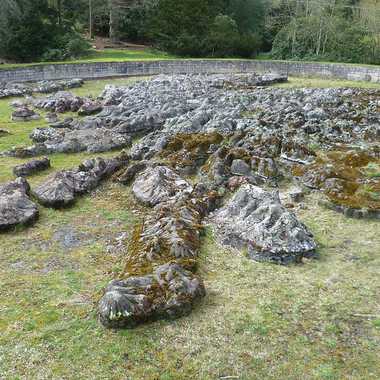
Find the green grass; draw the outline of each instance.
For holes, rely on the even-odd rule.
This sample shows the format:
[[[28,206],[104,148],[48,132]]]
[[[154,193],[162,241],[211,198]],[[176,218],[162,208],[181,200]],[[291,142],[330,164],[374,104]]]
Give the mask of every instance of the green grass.
[[[305,77],[294,77],[290,76],[288,82],[275,85],[275,87],[284,88],[357,88],[380,89],[380,83],[376,83],[364,81],[358,81],[340,80],[328,79]]]
[[[260,53],[254,58],[257,60],[266,61],[281,62],[300,63],[321,64],[335,64],[351,66],[362,66],[371,68],[375,68],[380,67],[380,65],[372,64],[357,63],[343,62],[326,61],[316,60],[304,60],[290,59],[286,60],[278,59],[274,59],[272,58],[270,53]]]
[[[82,57],[74,60],[61,61],[57,62],[48,62],[12,64],[6,64],[0,65],[0,70],[3,69],[16,68],[30,66],[50,64],[60,64],[83,63],[106,62],[121,62],[130,61],[175,59],[176,57],[167,53],[147,48],[147,49],[136,50],[122,49],[109,49],[98,51],[90,51],[88,55]]]
[[[96,305],[105,284],[121,270],[123,262],[123,249],[112,248],[118,236],[125,231],[128,237],[140,217],[128,187],[108,182],[91,194],[79,199],[73,207],[61,212],[40,207],[41,216],[35,226],[0,235],[0,379],[132,379],[163,380],[194,379],[295,380],[380,379],[380,297],[380,222],[350,219],[319,206],[317,195],[307,196],[307,209],[297,212],[300,218],[314,234],[319,246],[320,260],[306,260],[304,264],[285,267],[252,262],[241,253],[224,249],[217,245],[209,228],[203,240],[199,271],[205,282],[208,294],[190,316],[174,321],[160,321],[141,326],[134,330],[110,331],[101,327],[96,318]],[[0,138],[2,148],[28,142],[27,135],[38,123],[9,123],[8,100],[0,100],[0,127],[12,130],[14,135]],[[52,155],[53,171],[75,165],[88,155]],[[66,249],[56,234],[71,228],[81,239],[81,244],[70,250]],[[0,157],[0,182],[11,179],[11,166],[17,161]],[[76,92],[94,94],[110,80],[88,83]],[[48,173],[31,178],[32,185],[40,182]]]

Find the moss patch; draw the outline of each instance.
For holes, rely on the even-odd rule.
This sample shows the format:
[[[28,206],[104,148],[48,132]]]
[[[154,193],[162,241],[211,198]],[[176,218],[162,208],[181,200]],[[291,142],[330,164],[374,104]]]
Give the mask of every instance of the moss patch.
[[[320,153],[315,163],[307,167],[296,166],[293,170],[293,174],[297,176],[303,176],[303,181],[307,184],[317,188],[322,189],[329,199],[335,204],[355,209],[380,210],[380,176],[377,171],[380,164],[380,159],[377,152],[369,148],[368,151],[348,149],[344,149]]]
[[[198,168],[204,164],[210,154],[209,150],[211,145],[216,144],[220,144],[223,140],[223,136],[217,133],[203,134],[198,133],[196,134],[179,134],[173,137],[168,143],[164,150],[159,154],[166,164],[176,169],[186,169],[188,174],[193,174],[196,170]]]

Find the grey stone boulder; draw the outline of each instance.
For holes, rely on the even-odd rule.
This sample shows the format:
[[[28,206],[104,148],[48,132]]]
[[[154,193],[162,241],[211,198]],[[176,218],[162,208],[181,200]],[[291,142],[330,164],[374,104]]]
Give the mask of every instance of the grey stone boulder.
[[[79,78],[75,78],[75,79],[55,81],[42,81],[38,82],[34,85],[33,86],[32,92],[43,93],[51,93],[64,90],[65,89],[77,88],[81,87],[84,83],[84,81],[83,80]]]
[[[85,129],[75,130],[58,129],[49,127],[47,128],[38,128],[33,131],[30,137],[36,144],[32,146],[24,148],[16,148],[4,153],[4,155],[23,158],[56,153],[77,153],[82,152],[97,153],[126,148],[130,146],[132,142],[131,136],[114,132],[112,129],[104,128]]]
[[[34,120],[38,120],[40,119],[40,115],[35,112],[27,107],[25,106],[23,107],[18,108],[12,113],[11,117],[12,121],[17,121],[26,122]]]
[[[83,116],[87,116],[96,114],[102,111],[103,107],[102,104],[96,101],[92,101],[88,99],[83,103],[83,104],[79,110],[78,113],[78,115]]]
[[[110,129],[104,128],[97,128],[93,130],[92,129],[75,131],[65,134],[63,144],[61,144],[55,149],[59,152],[62,148],[62,152],[71,151],[71,147],[74,147],[78,152],[83,151],[94,153],[98,153],[121,149],[131,146],[132,140],[130,136],[118,133]]]
[[[33,102],[34,107],[41,109],[46,110],[53,112],[62,113],[70,111],[73,112],[77,112],[86,100],[74,95],[70,92],[64,91],[60,91],[52,95],[40,98],[35,99]]]
[[[306,119],[311,120],[323,120],[327,118],[326,112],[323,109],[319,108],[315,108],[310,110],[306,113]]]
[[[29,224],[35,221],[38,217],[39,212],[35,203],[30,200],[29,195],[30,188],[28,183],[25,179],[19,178],[16,180],[0,186],[0,231],[8,230],[16,226]]]
[[[33,191],[33,194],[42,205],[49,207],[56,208],[60,208],[68,206],[72,204],[77,196],[84,194],[94,189],[99,186],[100,182],[111,175],[125,164],[123,156],[107,160],[100,158],[93,159],[85,161],[77,169],[63,171],[56,173],[50,177]]]
[[[31,84],[27,83],[20,83],[8,82],[0,83],[0,98],[3,98],[15,96],[19,97],[25,95],[35,93],[50,93],[60,91],[67,88],[76,88],[81,87],[84,83],[82,79],[71,79],[73,80],[49,81],[43,81]]]
[[[100,302],[98,307],[99,319],[104,326],[110,328],[129,328],[134,327],[138,324],[150,320],[165,318],[172,319],[187,315],[191,310],[194,303],[205,295],[205,289],[201,280],[191,272],[186,270],[181,266],[175,263],[169,263],[160,266],[155,270],[153,274],[139,277],[131,277],[125,280],[116,280],[111,282],[106,289],[105,293]],[[152,293],[156,294],[152,298]]]
[[[57,122],[51,123],[50,127],[57,129],[66,129],[66,128],[70,129],[72,126],[74,122],[74,119],[70,117],[68,117],[63,120],[64,121],[60,121],[58,120]]]
[[[144,204],[148,205],[152,207],[159,203],[173,198],[183,193],[191,193],[193,189],[191,185],[172,170],[165,166],[158,166],[154,167],[149,167],[138,175],[133,185],[132,189],[133,193],[137,200]]]
[[[268,261],[283,264],[300,261],[303,256],[310,256],[316,248],[316,244],[306,226],[300,222],[294,214],[286,209],[281,203],[277,192],[268,192],[259,187],[247,184],[242,186],[229,202],[222,208],[215,213],[212,219],[217,238],[221,244],[234,247],[239,249],[247,248],[249,256],[256,261]]]
[[[37,160],[33,160],[24,164],[19,165],[13,168],[13,172],[16,177],[25,177],[42,171],[46,170],[50,168],[50,161],[46,156],[45,158]]]
[[[290,189],[289,194],[290,199],[294,202],[300,203],[304,198],[305,196],[305,192],[302,188],[298,187],[294,187]]]
[[[53,112],[49,112],[45,117],[45,119],[47,122],[47,123],[51,124],[58,123],[59,121],[57,114]]]
[[[231,165],[231,173],[234,175],[239,175],[246,176],[251,174],[251,169],[250,167],[244,160],[240,159],[234,159]]]
[[[274,84],[280,83],[284,83],[288,81],[288,79],[287,75],[276,73],[268,73],[258,77],[256,85],[259,86],[268,86]]]
[[[47,207],[57,208],[61,208],[70,205],[74,202],[75,198],[75,186],[76,182],[75,173],[68,171],[62,171],[64,172],[59,172],[50,177],[42,184],[35,189],[34,188],[33,194],[41,204]],[[89,188],[91,187],[87,186]]]
[[[63,132],[50,127],[46,127],[44,128],[37,128],[32,131],[32,132],[29,136],[32,141],[36,143],[42,143],[46,141],[62,141],[64,136]]]
[[[64,83],[65,87],[69,89],[78,88],[82,87],[84,83],[84,80],[80,78],[75,78],[68,80],[64,81]]]

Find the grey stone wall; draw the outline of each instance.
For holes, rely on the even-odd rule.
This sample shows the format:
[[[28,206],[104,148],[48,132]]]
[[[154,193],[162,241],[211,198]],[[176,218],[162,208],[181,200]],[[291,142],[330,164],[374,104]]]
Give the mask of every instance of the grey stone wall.
[[[76,78],[91,79],[111,77],[182,73],[204,73],[251,72],[275,72],[288,74],[294,76],[303,76],[368,81],[380,83],[380,66],[362,66],[338,64],[273,61],[238,60],[165,60],[163,61],[107,62],[76,64],[38,65],[12,69],[0,69],[0,81],[13,81],[17,82],[66,79]]]

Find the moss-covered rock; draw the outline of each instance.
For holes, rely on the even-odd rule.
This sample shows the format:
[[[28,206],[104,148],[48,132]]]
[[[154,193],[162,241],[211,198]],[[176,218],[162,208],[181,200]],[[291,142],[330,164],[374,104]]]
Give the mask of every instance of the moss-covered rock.
[[[366,209],[371,211],[380,210],[380,176],[378,170],[380,163],[380,156],[376,149],[367,148],[367,150],[342,148],[324,153],[320,153],[315,163],[311,165],[303,167],[296,167],[293,172],[296,176],[300,176],[303,183],[309,187],[322,190],[327,197],[332,203],[345,209]]]

